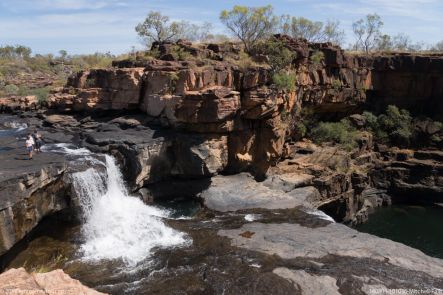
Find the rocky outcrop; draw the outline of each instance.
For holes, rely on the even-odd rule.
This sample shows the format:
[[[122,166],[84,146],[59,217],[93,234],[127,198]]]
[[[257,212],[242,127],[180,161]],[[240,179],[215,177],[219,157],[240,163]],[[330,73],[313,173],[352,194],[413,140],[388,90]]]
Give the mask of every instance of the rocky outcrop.
[[[299,187],[293,182],[294,186],[284,185],[288,188],[286,192],[275,187],[269,188],[266,182],[262,183],[255,181],[253,177],[245,172],[240,174],[229,176],[217,176],[212,178],[209,187],[202,192],[199,196],[203,201],[204,205],[210,209],[223,212],[258,208],[265,209],[283,209],[294,208],[302,205],[310,207],[319,196],[318,192],[313,186],[303,187]]]
[[[36,110],[40,108],[40,105],[36,96],[23,96],[25,97],[17,96],[10,96],[8,97],[4,97],[0,98],[0,113],[3,112],[26,111]]]
[[[160,51],[160,58],[141,61],[118,61],[113,64],[118,68],[84,71],[70,78],[65,88],[50,96],[48,107],[68,111],[119,110],[140,110],[149,117],[158,119],[162,125],[177,128],[183,127],[188,131],[205,134],[208,139],[217,138],[216,133],[226,135],[228,143],[228,164],[218,171],[240,171],[249,170],[258,175],[264,175],[269,166],[276,163],[282,153],[285,134],[291,120],[291,114],[296,114],[303,108],[310,108],[319,116],[324,118],[339,117],[359,110],[366,106],[376,109],[391,103],[417,110],[414,104],[426,101],[434,115],[439,108],[438,98],[441,94],[438,81],[442,79],[440,70],[441,56],[392,55],[378,56],[361,56],[348,54],[338,47],[327,44],[313,44],[283,36],[277,36],[292,50],[298,54],[294,62],[297,74],[295,91],[282,91],[274,88],[268,66],[256,66],[241,70],[234,61],[238,58],[238,49],[233,45],[193,45],[186,41],[153,45]],[[179,49],[194,57],[181,62],[175,53]]]
[[[384,189],[394,196],[397,196],[395,201],[410,203],[410,202],[428,204],[443,202],[443,153],[439,151],[434,151],[420,150],[418,151],[393,149],[382,152],[383,160],[377,160],[374,169],[370,171],[370,176],[373,187]]]
[[[222,48],[211,46],[193,51],[188,43],[175,44],[208,61],[177,61],[169,58],[170,45],[163,48],[165,59],[147,61],[144,68],[114,68],[106,70],[97,70],[83,71],[70,78],[65,88],[53,93],[48,102],[48,108],[66,111],[123,110],[136,109],[157,120],[164,126],[170,126],[174,128],[183,128],[189,132],[202,134],[210,142],[219,140],[221,134],[228,147],[227,151],[222,151],[222,169],[216,168],[217,172],[224,170],[250,169],[259,173],[264,174],[269,162],[275,162],[279,157],[284,139],[286,124],[281,118],[282,111],[289,113],[296,104],[295,94],[277,90],[270,86],[270,75],[266,67],[252,69],[244,73],[232,62],[222,62],[209,53],[231,55],[239,53],[234,47]],[[243,145],[245,139],[249,144]]]
[[[109,69],[111,70],[99,69],[79,72],[68,80],[66,87],[50,96],[47,101],[48,107],[57,109],[61,111],[81,111],[104,110],[124,110],[138,109],[141,89],[141,78],[143,74],[143,68],[132,68],[130,69]]]
[[[133,190],[139,188],[145,185],[161,180],[169,175],[172,167],[172,160],[169,156],[171,146],[171,142],[167,132],[158,131],[147,128],[142,128],[136,129],[132,128],[124,130],[113,124],[102,124],[97,130],[85,133],[83,145],[87,147],[91,150],[98,153],[108,153],[114,155],[121,164],[123,174]]]
[[[76,172],[85,170],[91,167],[101,169],[99,164],[95,161],[85,160],[79,163],[75,155],[68,155],[47,150],[43,153],[35,154],[33,159],[29,160],[24,148],[24,137],[27,131],[16,131],[0,136],[0,160],[1,164],[0,169],[0,256],[4,254],[34,229],[39,223],[45,217],[67,209],[73,213],[79,206],[79,200],[72,190],[70,174]],[[50,133],[39,129],[47,144],[54,142],[71,142],[72,137],[61,132]],[[32,120],[28,120],[29,125]]]
[[[442,99],[443,95],[443,56],[438,54],[433,55],[401,54],[397,54],[392,56],[375,56],[370,59],[372,82],[368,103],[383,109],[390,104],[408,109],[416,114],[424,114],[428,116],[434,116],[442,121],[443,103]]]
[[[19,241],[37,225],[43,217],[69,207],[70,201],[68,196],[69,188],[63,181],[63,177],[64,173],[67,169],[67,165],[63,158],[56,155],[43,157],[43,159],[33,160],[39,162],[30,164],[21,163],[10,158],[14,156],[15,150],[11,149],[5,156],[5,153],[0,154],[2,165],[0,177],[0,255],[3,254]],[[28,159],[24,159],[26,163]]]
[[[58,269],[47,273],[28,273],[23,267],[18,269],[11,269],[1,274],[0,275],[0,292],[3,294],[37,294],[41,295],[50,294],[75,294],[94,295],[105,294],[84,286],[77,280],[72,279],[69,275],[65,274],[62,270]]]
[[[326,117],[334,117],[334,112],[345,113],[351,113],[363,107],[377,111],[382,111],[389,105],[393,105],[410,110],[413,114],[430,116],[442,120],[441,116],[443,105],[441,98],[443,94],[443,56],[439,54],[422,54],[398,53],[375,55],[351,55],[336,47],[326,44],[305,44],[303,48],[301,58],[299,62],[298,87],[298,96],[304,106],[311,106],[318,113]],[[311,58],[320,52],[324,55],[320,60]],[[294,45],[294,41],[288,40],[289,43]],[[295,43],[299,48],[301,43]]]

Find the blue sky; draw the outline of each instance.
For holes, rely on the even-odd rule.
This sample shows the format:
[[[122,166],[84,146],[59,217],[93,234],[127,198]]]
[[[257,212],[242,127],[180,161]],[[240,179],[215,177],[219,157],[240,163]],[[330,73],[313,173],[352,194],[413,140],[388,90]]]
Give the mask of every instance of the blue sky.
[[[71,53],[111,52],[116,54],[129,51],[132,46],[141,47],[134,29],[135,25],[143,20],[150,9],[159,11],[175,20],[186,20],[197,23],[207,21],[213,22],[216,33],[226,33],[217,18],[221,10],[230,8],[234,5],[259,6],[272,4],[276,14],[289,14],[321,21],[328,19],[340,20],[343,28],[347,32],[348,42],[352,42],[352,22],[370,13],[378,13],[383,19],[385,23],[383,31],[389,34],[406,33],[414,40],[433,44],[443,39],[443,0],[292,0],[265,1],[259,0],[250,1],[212,0],[173,0],[169,1],[159,0],[0,0],[0,45],[11,44],[22,44],[31,47],[36,53],[55,53],[62,48]]]

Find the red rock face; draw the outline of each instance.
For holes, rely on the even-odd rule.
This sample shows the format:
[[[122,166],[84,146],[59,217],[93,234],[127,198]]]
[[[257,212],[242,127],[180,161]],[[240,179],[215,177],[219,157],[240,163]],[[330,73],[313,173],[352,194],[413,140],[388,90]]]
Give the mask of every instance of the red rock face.
[[[309,44],[305,41],[292,39],[286,36],[276,36],[286,42],[287,46],[297,54],[294,63],[296,67],[296,88],[295,92],[279,91],[272,84],[272,75],[267,67],[253,67],[241,72],[233,62],[222,61],[226,55],[234,58],[239,49],[234,46],[218,46],[212,45],[194,47],[188,43],[176,44],[199,60],[177,61],[171,53],[172,45],[157,45],[163,52],[162,60],[115,62],[116,68],[81,72],[69,79],[67,87],[51,96],[48,103],[49,107],[64,110],[80,111],[138,109],[150,116],[164,119],[172,126],[185,126],[189,131],[206,134],[210,137],[215,133],[229,133],[229,158],[232,165],[242,166],[255,165],[259,162],[272,161],[280,156],[290,113],[303,107],[309,107],[322,117],[338,117],[355,112],[365,106],[383,110],[389,103],[416,110],[443,115],[443,56],[394,55],[384,56],[357,56],[345,54],[343,50],[330,44]],[[320,61],[312,57],[322,51]]]
[[[402,55],[375,57],[372,62],[373,71],[371,71],[372,79],[372,90],[370,94],[370,102],[383,107],[390,104],[394,104],[403,108],[407,108],[413,112],[423,113],[429,115],[435,115],[442,119],[443,107],[443,55],[420,56],[407,54]]]
[[[24,111],[31,110],[35,110],[39,108],[40,106],[38,102],[38,100],[36,96],[28,96],[22,97],[16,96],[12,96],[10,97],[6,97],[0,98],[0,112],[5,111],[23,110]]]
[[[187,92],[176,109],[176,116],[179,122],[188,123],[213,123],[225,121],[234,117],[240,108],[240,99],[239,92],[233,91],[229,88],[223,87],[218,87],[216,88],[208,89],[202,92],[198,91],[191,91]]]
[[[80,72],[68,80],[67,87],[60,93],[56,93],[48,98],[48,103],[49,107],[67,110],[82,111],[90,111],[98,109],[103,110],[124,110],[139,109],[139,104],[141,88],[141,80],[144,70],[143,68],[132,68],[130,69],[102,69]]]

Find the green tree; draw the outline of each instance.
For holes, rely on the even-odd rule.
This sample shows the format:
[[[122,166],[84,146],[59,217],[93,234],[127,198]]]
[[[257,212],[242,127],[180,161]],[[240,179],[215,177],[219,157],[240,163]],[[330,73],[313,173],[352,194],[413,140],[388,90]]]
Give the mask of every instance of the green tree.
[[[24,58],[29,58],[32,52],[31,48],[21,45],[16,45],[15,48],[15,53],[17,57]]]
[[[234,36],[241,40],[244,45],[246,52],[250,52],[251,49],[258,41],[267,37],[273,32],[278,22],[276,16],[273,15],[273,9],[271,5],[261,7],[256,7],[234,6],[232,10],[229,11],[225,10],[221,12],[220,19],[223,24],[229,29]]]
[[[431,50],[436,51],[443,51],[443,40],[439,42],[434,45]]]
[[[61,59],[64,60],[65,60],[68,54],[66,50],[59,50],[59,52],[58,52]]]
[[[291,22],[291,36],[297,38],[302,38],[307,40],[311,42],[321,42],[323,23],[319,22],[312,21],[303,17],[292,17]]]
[[[173,41],[179,38],[183,34],[184,28],[184,22],[170,22],[169,16],[164,16],[159,12],[151,11],[143,22],[138,24],[135,29],[139,36],[141,37],[145,44],[149,46],[152,42],[156,42]]]
[[[14,47],[9,45],[5,45],[7,46],[0,47],[0,57],[5,58],[10,58],[8,59],[14,58]]]
[[[179,36],[185,39],[194,42],[204,42],[210,39],[211,38],[212,24],[208,22],[206,22],[200,25],[186,22],[182,22],[180,23],[183,28],[183,36]]]
[[[12,45],[8,45],[6,46],[0,47],[0,57],[5,58],[12,59],[23,58],[21,59],[28,58],[29,58],[32,52],[32,50],[28,47],[22,45],[10,46]]]
[[[323,28],[323,36],[322,41],[327,42],[329,42],[340,45],[343,44],[345,37],[345,32],[340,27],[340,22],[336,20],[327,20],[327,21]]]
[[[381,35],[377,40],[377,44],[376,46],[377,50],[382,51],[388,51],[393,49],[393,42],[391,36],[384,34],[385,35]]]
[[[376,14],[368,14],[365,19],[361,19],[353,23],[353,31],[356,37],[356,42],[354,46],[354,50],[363,50],[367,53],[377,45],[377,40],[379,39],[381,27],[383,26],[383,22],[380,16]]]
[[[337,44],[341,44],[343,42],[345,35],[344,31],[340,29],[340,22],[338,21],[329,20],[325,23],[317,21],[312,21],[306,18],[302,17],[292,17],[289,15],[282,15],[280,19],[279,30],[281,34],[289,35],[294,38],[302,38],[307,40],[310,42],[329,42]]]
[[[394,36],[393,41],[393,47],[395,50],[402,51],[416,51],[414,50],[414,46],[412,43],[411,39],[408,35],[401,33]]]

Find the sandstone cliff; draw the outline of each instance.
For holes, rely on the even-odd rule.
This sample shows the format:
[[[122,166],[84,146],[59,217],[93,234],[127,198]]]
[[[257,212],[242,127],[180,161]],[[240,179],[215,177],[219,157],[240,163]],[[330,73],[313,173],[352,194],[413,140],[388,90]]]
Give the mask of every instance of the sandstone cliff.
[[[48,101],[48,107],[62,111],[91,112],[101,110],[138,110],[164,125],[184,129],[191,134],[197,134],[203,145],[212,145],[217,141],[220,155],[215,166],[203,168],[209,172],[203,174],[210,175],[223,171],[240,171],[249,169],[262,176],[271,164],[275,163],[281,155],[287,127],[291,122],[291,117],[303,108],[310,108],[318,115],[327,118],[339,117],[365,108],[380,109],[391,103],[430,115],[441,116],[443,90],[442,55],[419,56],[407,54],[380,56],[356,56],[347,54],[338,47],[327,44],[310,44],[302,40],[296,40],[283,36],[277,36],[297,55],[293,62],[297,75],[295,91],[278,90],[273,84],[269,68],[264,64],[242,68],[238,66],[238,47],[234,44],[219,45],[215,44],[193,46],[189,43],[181,41],[176,44],[156,44],[161,59],[119,61],[114,63],[115,68],[84,71],[70,78],[65,88],[53,94]],[[186,61],[180,61],[173,53],[173,48],[179,48],[190,55]],[[320,52],[322,57],[317,61],[312,57]]]

